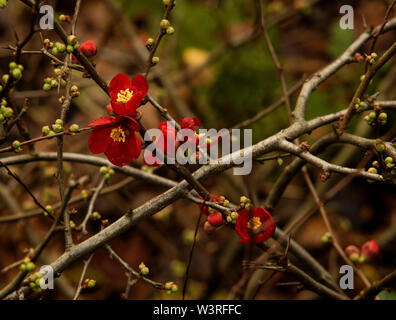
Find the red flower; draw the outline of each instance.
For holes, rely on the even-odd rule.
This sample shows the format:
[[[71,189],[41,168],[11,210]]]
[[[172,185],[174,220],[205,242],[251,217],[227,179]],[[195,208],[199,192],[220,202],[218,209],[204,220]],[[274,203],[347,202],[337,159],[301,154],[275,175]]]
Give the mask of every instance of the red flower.
[[[255,244],[257,244],[267,240],[272,236],[276,228],[275,223],[270,213],[263,208],[257,207],[252,209],[252,212],[244,209],[238,212],[238,217],[235,226],[235,230],[241,238],[240,242],[247,244],[251,243],[250,242],[250,235],[254,235],[253,242]]]
[[[87,57],[91,57],[97,54],[97,48],[95,44],[92,40],[87,40],[89,41],[86,41],[80,45],[79,50]]]
[[[378,245],[375,240],[370,240],[363,244],[361,248],[361,256],[368,260],[372,260],[378,257],[380,253],[380,249]]]
[[[118,115],[123,115],[136,116],[136,109],[140,106],[141,102],[146,95],[148,90],[148,84],[146,78],[142,75],[137,75],[131,80],[126,74],[120,73],[115,76],[111,81],[109,87],[109,93],[111,98],[111,102],[112,108],[114,113]]]
[[[141,142],[135,133],[139,131],[140,127],[136,120],[127,116],[116,116],[115,118],[111,117],[102,117],[93,121],[89,126],[93,126],[94,128],[90,135],[88,144],[91,152],[95,154],[104,152],[110,162],[117,166],[122,166],[128,164],[131,160],[139,157],[141,150]]]

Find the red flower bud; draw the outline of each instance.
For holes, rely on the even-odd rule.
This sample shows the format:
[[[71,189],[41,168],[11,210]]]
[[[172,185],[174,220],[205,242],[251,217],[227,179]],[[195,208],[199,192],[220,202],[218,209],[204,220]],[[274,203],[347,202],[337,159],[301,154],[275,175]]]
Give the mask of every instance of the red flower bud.
[[[379,246],[378,245],[374,240],[370,240],[363,244],[361,248],[361,256],[368,260],[372,260],[378,257],[380,252]]]
[[[215,232],[215,227],[213,227],[207,220],[204,225],[204,232],[208,235],[210,236],[211,235]]]
[[[344,250],[345,253],[352,262],[357,262],[359,259],[360,249],[353,245],[348,245]]]
[[[109,115],[113,115],[113,109],[111,104],[108,104],[106,107],[107,111]]]
[[[208,221],[213,227],[218,227],[222,225],[223,224],[223,220],[222,215],[218,212],[214,212],[209,214]]]
[[[97,48],[95,44],[92,40],[88,40],[81,44],[80,48],[78,49],[87,57],[91,57],[97,54]]]

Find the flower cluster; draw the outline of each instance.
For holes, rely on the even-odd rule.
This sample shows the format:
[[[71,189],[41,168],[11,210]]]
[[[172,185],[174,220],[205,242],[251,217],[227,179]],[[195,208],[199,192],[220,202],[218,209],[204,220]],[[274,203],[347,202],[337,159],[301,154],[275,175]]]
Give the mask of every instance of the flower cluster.
[[[362,245],[360,249],[354,245],[350,245],[345,248],[344,251],[346,255],[347,255],[352,262],[358,262],[363,263],[367,261],[371,261],[377,258],[380,254],[380,249],[378,245],[375,240],[371,240],[366,242]]]
[[[110,108],[112,116],[108,117],[102,117],[93,121],[89,126],[94,127],[90,135],[88,144],[91,152],[95,154],[104,153],[112,164],[119,166],[127,165],[131,160],[139,157],[141,150],[141,140],[136,136],[136,132],[139,132],[140,126],[134,117],[136,116],[136,110],[147,93],[148,89],[148,84],[146,78],[141,75],[135,76],[132,80],[125,74],[119,73],[111,81],[109,87],[109,92],[111,99],[111,106]]]

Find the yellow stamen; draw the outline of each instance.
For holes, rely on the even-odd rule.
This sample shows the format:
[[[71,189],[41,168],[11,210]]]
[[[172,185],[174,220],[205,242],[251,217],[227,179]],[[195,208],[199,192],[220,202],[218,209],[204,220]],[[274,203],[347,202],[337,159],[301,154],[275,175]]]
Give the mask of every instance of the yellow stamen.
[[[126,134],[124,130],[123,130],[120,126],[111,130],[110,137],[114,140],[112,141],[119,142],[123,142],[123,144],[126,140]]]
[[[259,217],[254,217],[250,219],[248,223],[248,227],[249,229],[253,229],[254,230],[258,228],[262,225],[261,221]]]
[[[120,90],[120,91],[117,95],[117,100],[115,100],[119,103],[125,104],[131,99],[133,95],[133,91],[132,90],[130,91],[128,87],[126,90]]]

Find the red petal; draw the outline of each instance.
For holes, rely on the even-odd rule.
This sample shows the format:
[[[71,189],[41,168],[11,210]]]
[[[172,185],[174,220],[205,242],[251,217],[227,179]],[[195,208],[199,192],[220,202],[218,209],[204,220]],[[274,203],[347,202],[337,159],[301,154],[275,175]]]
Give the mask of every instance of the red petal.
[[[131,89],[132,85],[130,79],[127,74],[119,73],[111,80],[109,87],[109,93],[112,101],[116,100],[117,98],[118,93],[122,90]],[[114,109],[114,106],[112,102],[113,107]]]
[[[143,99],[145,97],[148,91],[148,83],[146,79],[143,75],[139,74],[132,79],[131,84],[132,89],[134,92],[135,93],[140,93],[138,94],[142,96]]]
[[[182,129],[187,128],[188,128],[195,131],[195,126],[201,127],[201,122],[199,119],[195,118],[184,118],[180,119],[180,125]]]
[[[112,140],[105,152],[106,155],[111,163],[117,166],[123,166],[129,163],[133,159],[135,159],[139,157],[141,150],[141,142],[135,134],[134,132],[131,132],[129,136],[124,143],[122,142],[116,142]]]
[[[116,119],[115,119],[111,117],[101,117],[93,121],[89,124],[89,127],[93,126],[97,126],[110,125],[115,123],[116,121],[117,123]]]
[[[111,137],[110,136],[111,131],[113,128],[113,126],[96,126],[92,131],[89,137],[88,145],[90,150],[93,154],[98,154],[106,151],[106,150],[112,141]],[[99,120],[101,119],[96,119]]]

